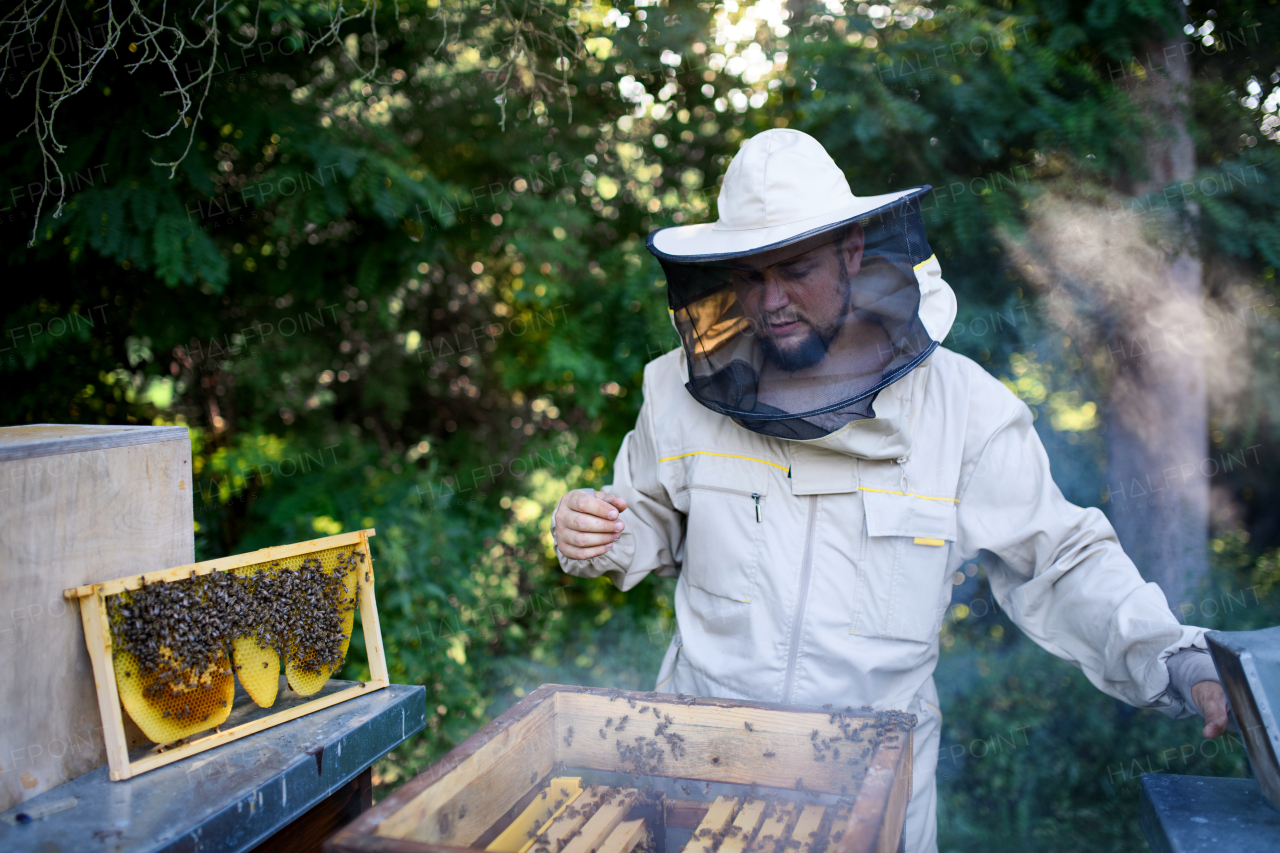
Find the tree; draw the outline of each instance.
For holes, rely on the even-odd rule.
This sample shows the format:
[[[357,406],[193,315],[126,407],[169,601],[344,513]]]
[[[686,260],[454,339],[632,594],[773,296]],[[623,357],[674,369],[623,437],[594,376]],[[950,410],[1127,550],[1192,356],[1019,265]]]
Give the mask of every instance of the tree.
[[[966,2],[938,10],[876,6],[868,16],[839,17],[805,6],[791,43],[794,51],[776,119],[816,134],[850,170],[855,191],[869,194],[918,183],[936,184],[926,223],[946,273],[960,293],[961,313],[951,344],[1000,372],[1010,353],[1017,355],[1009,381],[1022,397],[1051,416],[1041,421],[1046,444],[1085,461],[1073,447],[1093,452],[1102,482],[1056,467],[1073,500],[1106,506],[1127,550],[1148,577],[1160,583],[1175,606],[1204,581],[1209,523],[1209,477],[1185,475],[1209,455],[1206,341],[1196,339],[1204,325],[1199,253],[1248,259],[1260,271],[1276,266],[1275,208],[1255,191],[1276,171],[1276,150],[1246,144],[1245,126],[1257,128],[1267,112],[1224,98],[1264,75],[1254,7],[1235,7],[1229,45],[1222,26],[1215,44],[1210,10],[1188,9],[1201,35],[1187,40],[1177,8],[1142,4],[1015,4],[1007,9]],[[1221,222],[1250,220],[1250,235],[1220,243]],[[1215,167],[1210,175],[1196,169],[1196,143]],[[1038,322],[1027,322],[1026,302],[1035,293]],[[1142,351],[1164,341],[1165,356],[1143,356]],[[1159,504],[1139,499],[1155,488],[1163,492]],[[1213,306],[1215,316],[1231,308],[1230,299]]]

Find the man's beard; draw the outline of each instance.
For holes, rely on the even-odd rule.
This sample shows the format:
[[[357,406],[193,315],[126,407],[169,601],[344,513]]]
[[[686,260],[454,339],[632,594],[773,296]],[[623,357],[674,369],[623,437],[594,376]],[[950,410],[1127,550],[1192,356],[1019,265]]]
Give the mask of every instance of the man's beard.
[[[846,262],[842,251],[843,237],[834,242],[834,248],[839,266],[839,279],[845,286],[845,302],[840,321],[832,325],[830,329],[822,331],[812,325],[805,338],[798,346],[790,350],[783,350],[767,335],[762,336],[761,341],[763,352],[767,360],[775,367],[786,372],[793,372],[817,365],[826,355],[832,341],[838,333],[845,317],[851,309],[852,290]]]
[[[816,365],[825,357],[831,343],[840,328],[838,324],[825,333],[812,327],[798,346],[784,350],[777,345],[770,336],[762,336],[761,343],[764,356],[775,367],[786,372],[793,372]]]

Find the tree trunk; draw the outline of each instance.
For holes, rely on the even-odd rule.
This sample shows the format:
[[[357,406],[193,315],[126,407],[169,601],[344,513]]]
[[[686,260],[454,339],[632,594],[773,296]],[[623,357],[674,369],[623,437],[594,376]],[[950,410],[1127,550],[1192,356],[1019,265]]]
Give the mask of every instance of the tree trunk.
[[[1129,290],[1107,344],[1117,372],[1108,393],[1107,433],[1110,493],[1109,513],[1124,548],[1147,579],[1159,583],[1175,612],[1193,600],[1208,572],[1207,551],[1210,482],[1200,466],[1208,454],[1208,437],[1202,269],[1192,228],[1177,224],[1163,253],[1163,267],[1156,276],[1164,287]],[[1135,198],[1194,179],[1195,149],[1186,127],[1191,68],[1178,40],[1150,45],[1145,80],[1135,82],[1133,96],[1137,108],[1156,126],[1144,143],[1147,175],[1130,189]]]

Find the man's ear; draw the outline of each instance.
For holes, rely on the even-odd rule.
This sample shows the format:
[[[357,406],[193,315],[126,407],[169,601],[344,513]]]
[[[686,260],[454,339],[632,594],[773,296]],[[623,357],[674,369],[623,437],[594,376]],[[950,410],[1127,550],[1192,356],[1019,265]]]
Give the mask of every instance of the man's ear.
[[[855,223],[850,229],[842,243],[841,250],[844,254],[845,266],[851,278],[859,274],[865,242],[865,232],[861,225]]]

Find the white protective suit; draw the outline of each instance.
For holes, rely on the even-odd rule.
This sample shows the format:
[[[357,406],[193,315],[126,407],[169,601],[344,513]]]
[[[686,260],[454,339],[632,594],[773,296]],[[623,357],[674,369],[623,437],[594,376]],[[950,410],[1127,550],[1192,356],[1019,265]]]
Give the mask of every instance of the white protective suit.
[[[875,415],[816,441],[790,441],[757,434],[700,405],[686,390],[685,354],[677,349],[649,363],[644,372],[644,404],[616,459],[614,483],[603,488],[627,500],[626,529],[611,551],[586,562],[559,556],[564,571],[587,578],[604,574],[625,591],[651,572],[680,570],[675,600],[678,627],[656,681],[663,692],[787,703],[900,709],[915,714],[913,792],[907,815],[904,846],[912,853],[936,851],[935,776],[942,724],[932,674],[939,657],[938,631],[951,598],[953,571],[980,553],[997,602],[1017,625],[1046,650],[1079,666],[1098,689],[1132,705],[1185,717],[1197,711],[1171,688],[1166,660],[1181,649],[1205,648],[1202,629],[1179,624],[1157,584],[1144,582],[1101,511],[1069,504],[1056,486],[1028,407],[976,363],[940,346],[923,364],[878,394]],[[932,259],[917,271],[922,293],[920,313],[935,340],[942,340],[955,317],[955,298]]]

